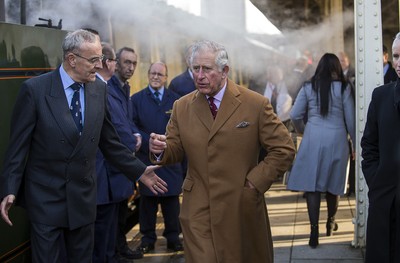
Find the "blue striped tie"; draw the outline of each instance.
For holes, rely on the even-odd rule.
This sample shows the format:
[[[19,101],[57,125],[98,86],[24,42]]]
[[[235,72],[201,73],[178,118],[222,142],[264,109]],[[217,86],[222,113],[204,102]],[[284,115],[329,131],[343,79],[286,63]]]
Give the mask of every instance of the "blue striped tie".
[[[70,111],[76,126],[79,133],[79,135],[81,135],[83,127],[82,122],[82,113],[80,101],[80,91],[81,85],[78,83],[74,83],[74,84],[70,86],[74,91],[74,93],[71,102]]]

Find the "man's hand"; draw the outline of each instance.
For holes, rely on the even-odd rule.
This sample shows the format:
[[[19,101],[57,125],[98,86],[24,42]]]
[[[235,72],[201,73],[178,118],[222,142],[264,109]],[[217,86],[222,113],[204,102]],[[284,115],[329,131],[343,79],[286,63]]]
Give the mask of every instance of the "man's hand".
[[[137,142],[136,143],[135,152],[139,151],[140,148],[142,144],[142,136],[139,135],[141,134],[134,134],[135,138],[136,136],[136,140]]]
[[[145,185],[156,195],[158,195],[158,193],[164,194],[168,191],[167,187],[167,183],[155,174],[154,170],[159,168],[161,166],[155,165],[153,166],[148,166],[142,176],[140,177],[140,181]]]
[[[15,200],[15,196],[11,194],[12,195],[7,195],[7,196],[3,198],[2,202],[0,204],[0,208],[1,216],[6,223],[11,226],[13,225],[9,218],[8,213],[9,210],[13,204]]]
[[[164,135],[152,133],[150,135],[149,144],[149,148],[150,152],[156,154],[160,154],[165,150],[167,146],[166,141],[166,136]]]
[[[250,189],[255,189],[255,187],[250,181],[246,180],[245,183],[245,187],[249,188]]]

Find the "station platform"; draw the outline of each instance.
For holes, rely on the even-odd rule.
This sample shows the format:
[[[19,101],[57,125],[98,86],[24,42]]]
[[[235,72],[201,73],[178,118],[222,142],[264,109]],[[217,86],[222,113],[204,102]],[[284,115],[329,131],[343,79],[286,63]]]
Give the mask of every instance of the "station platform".
[[[325,231],[325,226],[327,215],[327,211],[325,199],[321,198],[321,207],[319,227],[320,235],[318,248],[313,249],[308,246],[310,228],[307,211],[306,202],[302,192],[294,192],[286,190],[286,186],[279,182],[273,184],[270,190],[266,192],[265,196],[271,225],[274,247],[274,263],[332,263],[336,262],[347,263],[360,263],[364,262],[364,250],[360,248],[355,248],[350,244],[353,239],[354,227],[352,221],[355,211],[355,199],[354,195],[349,197],[345,196],[341,197],[338,212],[335,218],[340,228],[332,236],[327,237]],[[162,236],[163,226],[161,216],[157,225],[158,238],[155,249],[152,253],[145,254],[143,259],[134,260],[138,263],[184,263],[184,252],[174,253],[167,251],[166,246],[166,241]],[[139,227],[137,224],[127,235],[128,243],[131,249],[135,249],[140,243],[140,238]]]

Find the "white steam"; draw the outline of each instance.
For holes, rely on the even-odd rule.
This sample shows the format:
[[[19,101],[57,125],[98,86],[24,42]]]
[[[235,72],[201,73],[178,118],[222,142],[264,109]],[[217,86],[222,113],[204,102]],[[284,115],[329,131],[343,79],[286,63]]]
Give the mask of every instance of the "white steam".
[[[338,52],[343,50],[343,38],[340,37],[346,29],[353,26],[353,13],[345,13],[338,16],[333,16],[317,26],[296,31],[286,32],[270,34],[258,34],[250,33],[245,15],[249,4],[243,0],[136,0],[65,0],[61,1],[47,0],[27,0],[27,25],[42,23],[38,18],[52,19],[54,27],[62,18],[63,30],[73,30],[84,27],[88,27],[98,30],[103,40],[112,43],[116,49],[126,45],[138,49],[139,59],[147,63],[157,60],[170,61],[181,66],[170,68],[170,76],[174,76],[180,72],[184,63],[182,57],[183,50],[186,45],[197,39],[208,39],[213,40],[227,47],[231,62],[234,68],[240,66],[242,73],[232,76],[236,81],[247,75],[258,76],[264,74],[268,65],[275,64],[294,64],[296,59],[304,50],[308,50],[312,53]],[[7,21],[19,22],[10,16],[19,15],[7,10]],[[262,22],[258,22],[258,32],[266,33],[265,26],[260,26]],[[6,7],[15,5],[16,0],[6,0]],[[174,6],[181,4],[187,5],[188,12]],[[193,6],[187,4],[192,2]]]

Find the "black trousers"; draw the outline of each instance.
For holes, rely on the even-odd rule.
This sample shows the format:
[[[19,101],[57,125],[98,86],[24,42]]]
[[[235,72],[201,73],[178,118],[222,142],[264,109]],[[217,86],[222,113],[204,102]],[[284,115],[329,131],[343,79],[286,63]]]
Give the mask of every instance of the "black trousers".
[[[88,263],[92,263],[92,255],[94,243],[94,224],[89,224],[85,226],[72,230],[65,228],[54,226],[50,226],[37,223],[31,223],[31,236],[32,258],[32,263],[44,263],[65,262],[76,263],[74,262]]]
[[[168,243],[175,243],[179,242],[180,225],[179,220],[180,205],[179,202],[179,196],[156,197],[154,196],[144,196],[142,195],[140,199],[140,210],[139,214],[140,230],[143,236],[141,240],[142,244],[153,244],[157,241],[156,229],[156,225],[158,206],[160,204],[164,220],[165,229],[163,235],[167,240]]]
[[[93,263],[102,263],[111,262],[115,261],[116,247],[118,210],[119,204],[117,203],[110,203],[112,204],[97,205],[97,209],[95,225],[95,235],[93,255]]]

